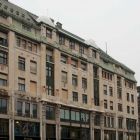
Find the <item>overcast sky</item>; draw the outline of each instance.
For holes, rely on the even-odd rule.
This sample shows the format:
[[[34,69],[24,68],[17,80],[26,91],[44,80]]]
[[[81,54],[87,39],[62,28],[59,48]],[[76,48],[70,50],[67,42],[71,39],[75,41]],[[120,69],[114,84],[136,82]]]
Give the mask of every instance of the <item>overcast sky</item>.
[[[101,49],[105,50],[105,42],[107,42],[108,48],[108,54],[126,65],[136,72],[135,76],[139,86],[140,84],[140,0],[9,0],[17,5],[39,16],[47,16],[52,18],[56,21],[62,22],[64,28],[69,31],[80,36],[85,39],[94,39]]]

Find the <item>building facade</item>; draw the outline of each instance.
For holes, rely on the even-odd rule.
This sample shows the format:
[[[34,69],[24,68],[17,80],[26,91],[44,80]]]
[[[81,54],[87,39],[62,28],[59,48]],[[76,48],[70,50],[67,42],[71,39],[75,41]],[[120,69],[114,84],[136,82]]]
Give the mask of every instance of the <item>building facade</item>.
[[[94,41],[90,40],[87,41],[63,29],[62,24],[57,21],[56,25],[53,19],[43,17],[39,17],[13,4],[6,0],[0,0],[0,139],[3,140],[59,140],[138,140],[138,115],[136,82],[133,71],[121,63],[111,57],[99,48]]]
[[[137,90],[138,96],[137,94],[138,98],[138,120],[139,124],[138,122],[139,126],[139,140],[140,138],[140,86],[137,86]]]

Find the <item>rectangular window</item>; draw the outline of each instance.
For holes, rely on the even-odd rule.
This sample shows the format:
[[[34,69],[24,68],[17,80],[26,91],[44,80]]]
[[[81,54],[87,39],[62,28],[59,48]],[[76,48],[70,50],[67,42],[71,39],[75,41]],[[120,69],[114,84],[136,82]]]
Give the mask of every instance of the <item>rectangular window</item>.
[[[122,99],[122,89],[118,87],[117,90],[117,95],[118,99]]]
[[[7,82],[8,76],[6,74],[0,73],[0,86],[7,86]]]
[[[134,115],[134,107],[131,107],[132,114]]]
[[[16,37],[16,43],[17,47],[21,47],[21,39],[18,37]]]
[[[31,60],[30,63],[30,72],[34,74],[38,73],[37,72],[37,62]]]
[[[74,59],[71,59],[71,65],[76,68],[78,67],[78,61]]]
[[[67,64],[68,60],[68,57],[65,55],[61,55],[61,62]]]
[[[25,115],[26,117],[30,117],[30,103],[25,103]]]
[[[73,94],[73,100],[74,102],[78,102],[78,93],[76,92],[71,93]]]
[[[69,120],[70,118],[70,113],[69,109],[65,109],[61,108],[60,113],[60,118],[63,120]]]
[[[51,50],[47,49],[46,52],[46,61],[51,62],[53,62],[53,50]]]
[[[24,71],[25,71],[25,58],[19,56],[18,59],[18,69]]]
[[[17,101],[17,114],[18,116],[22,116],[22,112],[23,104],[21,101]]]
[[[104,95],[107,95],[107,85],[103,85],[103,89]]]
[[[72,84],[75,88],[78,84],[78,80],[77,75],[72,75]]]
[[[127,101],[130,101],[129,93],[127,93]]]
[[[35,81],[30,81],[30,92],[35,95],[36,95],[37,91],[37,82]]]
[[[71,50],[74,50],[75,48],[75,42],[72,40],[69,41],[69,46]]]
[[[37,104],[32,104],[32,112],[33,118],[37,118]]]
[[[118,103],[118,111],[122,112],[123,111],[122,104]]]
[[[51,106],[46,106],[46,119],[51,120],[55,120],[55,107]]]
[[[81,112],[72,110],[71,113],[71,120],[74,121],[80,121],[80,113]]]
[[[32,51],[33,49],[32,42],[28,42],[27,47],[29,51]]]
[[[1,98],[0,99],[0,114],[6,114],[7,112],[7,106],[8,102],[7,104],[7,99]]]
[[[86,78],[82,78],[82,87],[85,91],[87,88],[87,79]]]
[[[135,103],[134,102],[134,95],[131,94],[131,102]]]
[[[130,111],[130,106],[127,106],[127,112],[129,115]]]
[[[121,77],[117,76],[117,86],[120,87],[121,87]]]
[[[119,117],[121,118],[118,118],[118,128],[121,129],[123,128],[123,118]]]
[[[87,64],[82,62],[81,63],[81,68],[83,71],[87,71]]]
[[[94,78],[97,78],[95,79],[99,78],[99,68],[96,66],[93,67],[93,72]]]
[[[8,47],[8,43],[7,39],[8,37],[6,33],[0,32],[0,45],[5,46],[3,47]]]
[[[46,37],[51,38],[52,38],[52,30],[47,28],[46,29]]]
[[[21,44],[22,42],[21,47],[24,49],[26,49],[27,42],[25,42],[27,41],[22,39]]]
[[[83,94],[82,97],[83,104],[87,104],[87,95]]]
[[[108,108],[107,101],[108,100],[104,100],[104,108],[107,109]]]
[[[110,110],[113,110],[113,101],[110,101]]]
[[[97,52],[94,50],[92,50],[92,57],[95,58],[97,57]]]
[[[109,87],[109,95],[112,96],[113,96],[113,87]]]
[[[83,45],[79,45],[79,52],[80,54],[84,54],[85,47]]]
[[[61,45],[65,45],[65,39],[64,35],[59,35],[59,44]]]
[[[0,64],[6,64],[4,65],[8,64],[8,56],[7,52],[1,51],[0,49]]]
[[[25,79],[23,78],[18,78],[18,90],[21,91],[25,92]]]
[[[61,80],[63,83],[67,83],[67,72],[63,71],[61,73]]]

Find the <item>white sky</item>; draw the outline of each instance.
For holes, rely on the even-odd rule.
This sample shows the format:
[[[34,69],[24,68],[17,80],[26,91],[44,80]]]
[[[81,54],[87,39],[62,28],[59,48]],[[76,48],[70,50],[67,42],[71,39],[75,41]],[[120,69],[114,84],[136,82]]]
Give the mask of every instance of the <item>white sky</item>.
[[[64,28],[69,31],[80,36],[85,39],[94,39],[101,49],[105,50],[105,41],[108,45],[108,54],[119,61],[123,63],[129,67],[136,72],[135,76],[138,82],[138,85],[140,85],[140,27],[140,0],[8,0],[17,5],[39,16],[48,16],[52,18],[56,21],[62,22]]]

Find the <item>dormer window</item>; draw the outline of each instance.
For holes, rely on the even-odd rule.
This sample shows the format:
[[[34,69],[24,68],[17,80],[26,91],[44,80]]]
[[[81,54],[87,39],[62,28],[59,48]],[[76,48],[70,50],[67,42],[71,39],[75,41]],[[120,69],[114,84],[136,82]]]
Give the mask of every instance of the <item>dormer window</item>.
[[[69,46],[71,50],[75,49],[75,42],[72,40],[69,41]]]
[[[52,30],[47,28],[46,29],[46,37],[51,38],[52,38]]]

